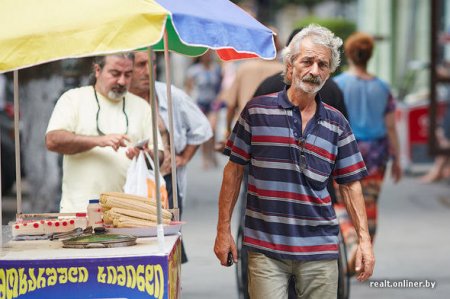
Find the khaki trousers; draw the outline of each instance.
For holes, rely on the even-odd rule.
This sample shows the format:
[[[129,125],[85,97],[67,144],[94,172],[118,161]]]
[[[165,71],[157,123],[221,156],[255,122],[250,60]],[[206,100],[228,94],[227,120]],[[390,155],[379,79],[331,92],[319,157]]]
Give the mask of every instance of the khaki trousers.
[[[297,298],[308,299],[337,299],[338,269],[337,260],[302,261],[273,259],[263,254],[249,250],[248,255],[248,282],[249,294],[251,299],[279,299],[288,298],[288,286],[289,278],[294,275],[296,283]]]

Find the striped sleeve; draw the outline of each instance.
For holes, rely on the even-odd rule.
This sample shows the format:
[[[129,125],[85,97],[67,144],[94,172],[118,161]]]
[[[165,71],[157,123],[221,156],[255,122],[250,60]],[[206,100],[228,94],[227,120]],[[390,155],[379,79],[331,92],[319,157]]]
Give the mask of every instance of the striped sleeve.
[[[333,173],[334,178],[338,184],[344,184],[359,180],[365,177],[368,173],[364,162],[361,154],[359,151],[357,143],[355,137],[352,132],[348,122],[346,120],[342,132],[339,137],[338,144],[338,152],[336,160],[336,164]]]
[[[224,154],[229,156],[231,161],[239,164],[244,165],[249,163],[251,154],[250,150],[251,146],[251,128],[249,122],[248,104],[243,110],[238,120],[235,125],[224,149]]]

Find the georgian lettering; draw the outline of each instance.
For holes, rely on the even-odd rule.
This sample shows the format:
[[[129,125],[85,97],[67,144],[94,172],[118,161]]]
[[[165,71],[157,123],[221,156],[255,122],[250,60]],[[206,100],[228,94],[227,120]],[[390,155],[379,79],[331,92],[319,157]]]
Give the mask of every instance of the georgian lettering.
[[[84,267],[50,268],[18,268],[0,269],[0,299],[13,299],[31,292],[44,288],[53,286],[57,284],[74,283],[85,283],[88,279],[88,270]]]
[[[156,298],[164,298],[164,273],[161,265],[157,264],[158,265],[144,265],[130,266],[132,265],[124,266],[98,266],[97,282],[101,283],[122,286],[132,289],[136,289],[141,292],[144,292]]]

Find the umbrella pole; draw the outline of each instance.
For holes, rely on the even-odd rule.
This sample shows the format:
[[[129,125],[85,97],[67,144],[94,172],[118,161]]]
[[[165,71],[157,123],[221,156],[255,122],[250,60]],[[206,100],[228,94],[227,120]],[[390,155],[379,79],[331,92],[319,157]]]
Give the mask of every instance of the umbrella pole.
[[[0,249],[2,246],[3,248],[3,223],[2,212],[3,214],[2,205],[3,205],[2,200],[3,195],[2,192],[2,175],[0,170]],[[1,145],[0,148],[0,168],[1,170],[1,163],[2,165],[1,156]],[[0,142],[3,137],[0,129]]]
[[[21,176],[20,143],[19,120],[19,85],[18,70],[13,71],[14,91],[14,124],[15,144],[15,148],[16,182],[16,187],[17,209],[17,214],[22,214],[22,185]]]
[[[171,69],[169,53],[168,48],[169,48],[168,41],[168,37],[167,30],[164,30],[164,55],[165,65],[166,73],[165,71],[166,82],[166,86],[168,103],[169,125],[169,135],[170,145],[171,163],[172,183],[172,187],[173,209],[178,210],[178,198],[176,160],[176,153],[174,141],[174,133],[173,104],[171,88]],[[179,222],[179,213],[175,213],[175,220]]]
[[[149,91],[149,96],[151,108],[152,118],[153,147],[154,157],[154,164],[156,191],[157,215],[157,237],[160,251],[164,253],[164,230],[162,222],[162,210],[160,188],[161,184],[160,179],[160,173],[158,151],[158,117],[157,112],[158,110],[156,101],[155,88],[155,81],[153,67],[153,51],[149,46],[148,53],[149,81],[150,86]]]

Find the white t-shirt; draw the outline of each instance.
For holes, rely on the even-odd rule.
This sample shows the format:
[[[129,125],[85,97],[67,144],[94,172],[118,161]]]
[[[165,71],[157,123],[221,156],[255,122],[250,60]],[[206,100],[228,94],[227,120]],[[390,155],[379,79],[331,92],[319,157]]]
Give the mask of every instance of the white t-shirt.
[[[64,155],[63,166],[62,196],[60,206],[60,212],[85,212],[89,199],[99,198],[100,193],[112,191],[123,191],[128,167],[131,161],[126,155],[126,148],[122,147],[116,152],[112,147],[96,147],[88,151],[72,155]],[[98,126],[104,134],[124,134],[127,130],[126,118],[128,118],[128,135],[132,145],[142,140],[149,138],[149,148],[153,148],[152,135],[151,108],[145,100],[130,93],[125,94],[125,110],[127,117],[123,111],[123,101],[115,102],[109,100],[97,92],[100,108],[98,119]],[[98,108],[92,85],[79,88],[71,89],[62,95],[56,104],[48,125],[47,132],[58,130],[65,130],[79,135],[98,136],[97,127],[97,114]],[[163,150],[161,138],[158,131],[158,148]]]

